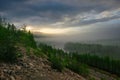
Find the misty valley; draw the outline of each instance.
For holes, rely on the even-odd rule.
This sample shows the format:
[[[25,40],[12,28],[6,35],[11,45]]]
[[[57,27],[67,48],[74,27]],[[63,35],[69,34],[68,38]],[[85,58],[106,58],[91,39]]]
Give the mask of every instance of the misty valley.
[[[108,56],[115,59],[119,59],[120,57],[120,40],[118,39],[110,39],[94,40],[80,40],[80,42],[78,38],[78,41],[76,38],[76,41],[71,39],[68,40],[66,36],[66,38],[62,36],[51,36],[53,37],[49,36],[50,37],[44,36],[40,36],[40,33],[38,37],[35,37],[35,39],[38,44],[40,43],[44,43],[48,45],[50,45],[55,48],[57,49],[61,49],[67,52],[71,52],[81,54],[88,54],[102,56]],[[70,36],[73,37],[75,36]]]

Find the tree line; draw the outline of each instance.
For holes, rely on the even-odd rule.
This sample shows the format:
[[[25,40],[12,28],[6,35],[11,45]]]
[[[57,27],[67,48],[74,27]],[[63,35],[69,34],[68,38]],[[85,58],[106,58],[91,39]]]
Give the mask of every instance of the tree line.
[[[115,59],[119,59],[120,57],[120,46],[105,45],[97,44],[92,44],[78,43],[74,43],[70,42],[65,44],[64,49],[69,52],[73,52],[81,54],[88,54],[102,56],[108,56]]]

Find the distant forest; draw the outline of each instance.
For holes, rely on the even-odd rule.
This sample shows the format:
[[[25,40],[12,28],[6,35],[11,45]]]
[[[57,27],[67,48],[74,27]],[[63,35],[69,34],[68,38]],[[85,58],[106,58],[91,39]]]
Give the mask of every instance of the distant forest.
[[[65,50],[69,52],[74,52],[80,54],[88,54],[102,56],[108,56],[115,59],[119,59],[120,57],[120,46],[105,45],[97,44],[90,44],[76,43],[68,42],[70,43],[66,43],[64,47]]]

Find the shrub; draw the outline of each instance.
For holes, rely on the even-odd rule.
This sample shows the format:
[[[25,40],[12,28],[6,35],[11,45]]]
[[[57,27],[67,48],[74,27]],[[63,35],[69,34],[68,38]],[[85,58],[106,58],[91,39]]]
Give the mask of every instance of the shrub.
[[[4,46],[4,44],[2,48],[0,48],[0,60],[3,61],[8,62],[12,62],[16,60],[17,59],[17,55],[15,49],[16,51],[15,47],[8,45]]]
[[[34,49],[33,52],[37,57],[45,57],[45,54],[38,48],[36,49]]]
[[[92,77],[91,76],[89,80],[96,80],[96,79]]]
[[[9,30],[8,30],[1,25],[0,26],[0,61],[11,62],[15,61],[17,57],[16,52],[16,48],[14,46],[15,43],[14,42],[11,38],[11,36]]]
[[[101,78],[101,80],[107,80],[105,78]]]
[[[84,76],[88,76],[89,72],[88,67],[87,69],[87,65],[78,63],[78,62],[74,60],[75,61],[73,61],[70,63],[69,64],[67,67],[73,71]]]
[[[50,58],[51,63],[52,63],[51,67],[54,69],[56,69],[61,72],[62,72],[62,71],[64,68],[64,66],[61,59],[53,57],[54,58]]]

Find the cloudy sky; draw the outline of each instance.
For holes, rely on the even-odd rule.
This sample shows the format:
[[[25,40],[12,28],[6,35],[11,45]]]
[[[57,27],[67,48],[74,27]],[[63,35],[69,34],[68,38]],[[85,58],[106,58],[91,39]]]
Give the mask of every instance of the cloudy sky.
[[[81,38],[86,38],[84,37],[90,38],[94,38],[96,37],[101,38],[99,37],[107,38],[105,37],[113,38],[111,37],[119,38],[120,30],[120,0],[0,0],[0,15],[7,18],[9,21],[19,26],[23,24],[27,24],[27,29],[38,33],[40,32],[48,34],[61,34],[70,35],[70,34],[78,36],[76,38],[80,37]]]

